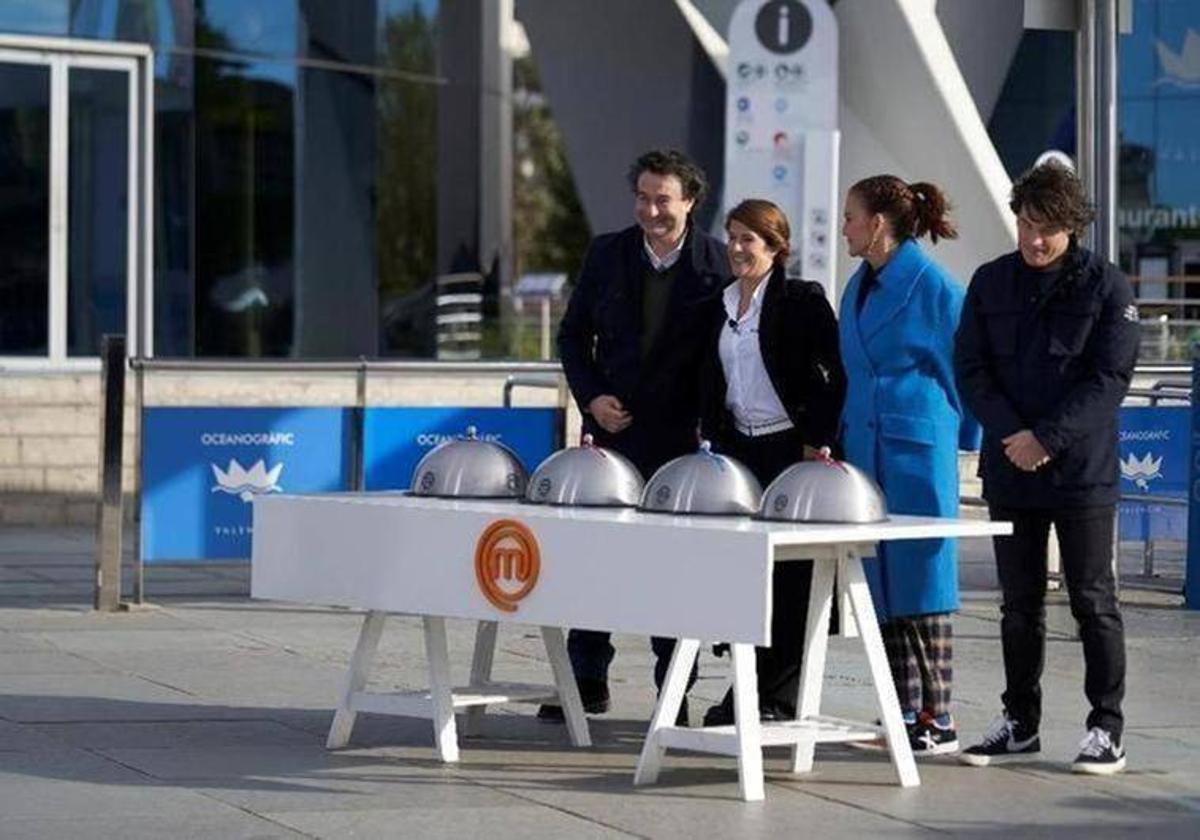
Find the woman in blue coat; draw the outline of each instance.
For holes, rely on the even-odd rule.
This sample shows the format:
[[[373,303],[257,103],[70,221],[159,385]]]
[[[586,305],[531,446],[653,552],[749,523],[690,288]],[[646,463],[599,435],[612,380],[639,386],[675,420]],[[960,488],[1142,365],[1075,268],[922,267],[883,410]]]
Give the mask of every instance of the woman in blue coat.
[[[842,440],[846,459],[871,475],[882,487],[890,513],[956,517],[959,504],[957,456],[959,448],[977,448],[978,427],[967,415],[956,390],[952,364],[953,342],[966,290],[922,250],[916,240],[928,233],[933,241],[958,235],[947,216],[948,204],[941,190],[929,183],[908,184],[892,175],[880,175],[857,182],[846,196],[843,231],[851,256],[863,259],[841,297],[840,344],[849,386],[842,420]],[[949,615],[959,607],[955,541],[942,539],[880,544],[878,557],[864,563],[902,709],[916,754],[948,754],[959,749],[950,708],[952,631]]]

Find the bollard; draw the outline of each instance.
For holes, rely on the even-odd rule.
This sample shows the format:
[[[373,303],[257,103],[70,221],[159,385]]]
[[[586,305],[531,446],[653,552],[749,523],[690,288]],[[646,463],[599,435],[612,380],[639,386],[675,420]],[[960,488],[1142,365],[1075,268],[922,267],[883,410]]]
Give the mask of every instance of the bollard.
[[[103,335],[101,343],[101,386],[99,490],[96,545],[94,607],[98,611],[115,611],[120,610],[123,512],[122,507],[122,469],[124,394],[126,354],[126,338],[121,335]]]
[[[350,489],[356,492],[365,491],[365,414],[367,399],[367,387],[368,363],[365,357],[360,355],[356,372],[356,398],[355,405],[351,412],[352,419],[350,432],[351,436],[349,457],[350,477]]]
[[[132,589],[133,604],[145,605],[144,566],[141,539],[142,517],[142,506],[143,446],[144,442],[143,429],[145,397],[145,373],[140,358],[130,363],[134,370],[135,385],[134,389],[135,399],[134,412],[136,431],[134,485],[131,489],[133,496],[133,513],[134,519],[132,552],[134,563]]]
[[[1189,478],[1188,535],[1185,570],[1184,605],[1187,609],[1200,610],[1200,503],[1200,438],[1200,368],[1197,364],[1200,359],[1200,343],[1194,343],[1192,350],[1192,415],[1190,449],[1191,454]]]

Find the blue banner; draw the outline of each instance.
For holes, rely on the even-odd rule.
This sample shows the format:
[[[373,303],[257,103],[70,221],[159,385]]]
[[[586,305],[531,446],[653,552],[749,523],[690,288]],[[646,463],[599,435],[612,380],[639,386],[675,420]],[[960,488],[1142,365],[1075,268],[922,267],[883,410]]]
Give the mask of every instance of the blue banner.
[[[248,560],[251,552],[252,499],[259,494],[325,492],[348,489],[350,410],[341,408],[163,408],[146,408],[143,415],[142,555],[146,563]]]
[[[1191,435],[1191,409],[1187,406],[1171,406],[1159,407],[1135,406],[1122,408],[1120,415],[1119,450],[1121,494],[1142,494],[1187,497],[1189,482],[1189,443]],[[1187,507],[1125,502],[1120,505],[1120,535],[1122,540],[1168,539],[1181,541],[1187,538]]]
[[[457,407],[445,408],[379,407],[366,409],[364,434],[365,486],[366,490],[405,490],[409,488],[413,471],[420,458],[438,443],[463,435],[468,426],[474,426],[480,439],[494,440],[514,450],[530,473],[560,446],[561,412],[555,408],[511,408]]]

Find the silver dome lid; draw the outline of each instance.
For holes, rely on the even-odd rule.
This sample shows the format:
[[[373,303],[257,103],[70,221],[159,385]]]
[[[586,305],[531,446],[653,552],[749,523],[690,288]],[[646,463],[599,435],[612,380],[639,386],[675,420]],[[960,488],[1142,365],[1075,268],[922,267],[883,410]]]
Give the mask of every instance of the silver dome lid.
[[[866,473],[851,464],[835,460],[825,454],[824,458],[796,463],[779,475],[764,492],[759,517],[768,520],[822,523],[847,523],[862,524],[886,521],[888,517],[885,499],[880,489]]]
[[[762,492],[761,485],[747,467],[730,457],[712,452],[709,441],[702,441],[697,452],[679,457],[662,466],[650,479],[643,492],[639,507],[644,511],[683,514],[744,515],[756,513]]]
[[[638,504],[644,484],[642,477],[634,465],[619,453],[594,445],[592,435],[584,435],[581,446],[560,450],[543,461],[530,478],[525,499],[532,503],[567,506],[590,506],[633,507]]]
[[[474,426],[468,426],[465,436],[439,444],[423,456],[414,470],[410,492],[417,496],[464,498],[519,498],[524,494],[527,482],[527,471],[516,454],[501,443],[479,439]]]

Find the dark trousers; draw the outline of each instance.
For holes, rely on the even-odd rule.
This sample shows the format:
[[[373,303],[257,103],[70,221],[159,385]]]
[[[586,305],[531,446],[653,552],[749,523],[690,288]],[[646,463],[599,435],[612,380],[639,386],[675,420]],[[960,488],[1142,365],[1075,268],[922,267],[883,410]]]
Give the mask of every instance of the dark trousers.
[[[607,682],[608,670],[616,652],[611,642],[611,633],[603,631],[571,629],[568,634],[567,645],[570,660],[577,679],[588,679]],[[655,636],[651,638],[651,648],[656,657],[654,676],[655,687],[661,689],[676,642],[673,638]],[[688,682],[689,690],[698,677],[698,667],[694,664]]]
[[[1124,727],[1121,706],[1124,694],[1126,665],[1123,623],[1117,602],[1112,571],[1114,510],[1113,505],[1086,508],[1025,510],[990,506],[991,519],[1012,521],[1014,535],[994,538],[997,569],[1003,594],[1001,633],[1006,680],[1003,703],[1010,716],[1035,732],[1040,726],[1042,693],[1039,681],[1044,667],[1046,567],[1049,528],[1053,522],[1058,535],[1062,565],[1072,613],[1077,622],[1085,660],[1085,694],[1092,707],[1085,726],[1100,726],[1119,738]]]
[[[695,449],[694,432],[684,423],[682,429],[658,429],[656,433],[647,431],[645,426],[633,425],[620,435],[612,435],[590,422],[583,429],[584,434],[592,434],[596,445],[612,448],[631,460],[647,481],[658,468],[678,455],[684,454]],[[610,632],[584,629],[571,629],[568,633],[567,644],[569,657],[576,678],[594,680],[607,683],[609,667],[615,655]],[[656,687],[661,689],[675,645],[675,639],[666,637],[651,637],[651,647],[656,657],[654,677]],[[688,681],[689,690],[698,677],[698,667],[694,665]]]
[[[759,706],[793,713],[798,695],[804,636],[812,577],[812,563],[792,560],[773,567],[771,648],[755,647]],[[734,458],[748,467],[764,488],[788,467],[802,459],[802,441],[794,429],[778,433],[750,438],[735,432],[715,447],[716,451]]]

